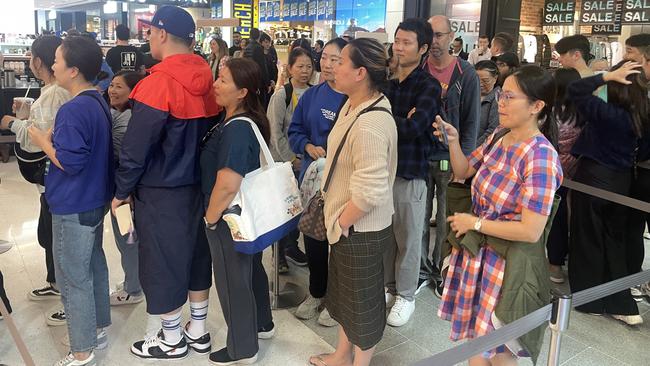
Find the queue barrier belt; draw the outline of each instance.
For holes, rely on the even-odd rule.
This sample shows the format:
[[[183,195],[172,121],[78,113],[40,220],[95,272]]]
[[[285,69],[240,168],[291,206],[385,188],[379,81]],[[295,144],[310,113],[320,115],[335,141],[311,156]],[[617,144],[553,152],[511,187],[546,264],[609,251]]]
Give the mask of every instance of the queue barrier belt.
[[[472,340],[428,358],[416,362],[413,366],[450,366],[455,365],[483,352],[491,350],[510,341],[520,337],[551,319],[553,304],[549,304],[517,320],[478,338]],[[572,294],[572,306],[576,307],[650,281],[650,270],[638,273],[609,282]],[[650,203],[578,182],[565,178],[562,185],[568,188],[645,212],[650,214]]]
[[[549,304],[517,320],[478,338],[472,340],[455,347],[439,353],[431,357],[416,362],[413,366],[453,366],[483,352],[491,350],[512,340],[520,337],[550,320],[553,305]],[[572,306],[579,306],[624,290],[643,283],[650,282],[650,270],[625,277],[581,291],[573,294]]]

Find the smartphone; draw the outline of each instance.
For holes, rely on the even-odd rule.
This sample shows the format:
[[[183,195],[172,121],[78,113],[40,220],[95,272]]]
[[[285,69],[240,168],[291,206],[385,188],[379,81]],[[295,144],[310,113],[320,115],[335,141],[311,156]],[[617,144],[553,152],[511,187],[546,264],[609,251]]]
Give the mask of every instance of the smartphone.
[[[441,125],[439,125],[437,129],[441,134],[443,140],[442,142],[445,146],[449,146],[448,138],[445,127]],[[441,109],[439,114],[443,121],[446,121],[446,114],[443,112],[445,111]]]

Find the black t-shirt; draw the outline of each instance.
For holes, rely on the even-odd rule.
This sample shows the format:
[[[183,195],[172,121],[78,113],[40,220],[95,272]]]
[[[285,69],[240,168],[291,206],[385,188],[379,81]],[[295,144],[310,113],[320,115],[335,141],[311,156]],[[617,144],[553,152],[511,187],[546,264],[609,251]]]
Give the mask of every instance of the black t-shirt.
[[[210,196],[216,181],[216,176],[218,171],[224,168],[230,168],[242,177],[260,167],[260,146],[252,128],[249,122],[238,118],[240,115],[231,117],[228,121],[220,123],[213,128],[211,136],[207,136],[207,140],[203,145],[200,158],[202,191],[206,198],[206,203]]]
[[[144,64],[144,55],[138,48],[128,45],[129,46],[117,45],[109,50],[106,55],[106,61],[113,71],[115,73],[116,73],[122,70],[139,71]]]

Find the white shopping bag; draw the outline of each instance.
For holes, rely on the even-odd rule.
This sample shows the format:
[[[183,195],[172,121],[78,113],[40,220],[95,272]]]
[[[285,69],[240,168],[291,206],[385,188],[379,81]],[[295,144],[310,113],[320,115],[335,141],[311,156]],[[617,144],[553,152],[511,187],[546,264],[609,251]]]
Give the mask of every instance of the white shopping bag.
[[[290,163],[286,162],[274,162],[270,151],[255,123],[247,117],[240,117],[239,120],[245,120],[251,125],[260,146],[260,168],[247,174],[243,179],[240,190],[228,209],[224,213],[223,218],[228,224],[234,241],[236,250],[243,253],[252,254],[260,252],[280,239],[296,228],[301,214],[303,210],[299,188]]]

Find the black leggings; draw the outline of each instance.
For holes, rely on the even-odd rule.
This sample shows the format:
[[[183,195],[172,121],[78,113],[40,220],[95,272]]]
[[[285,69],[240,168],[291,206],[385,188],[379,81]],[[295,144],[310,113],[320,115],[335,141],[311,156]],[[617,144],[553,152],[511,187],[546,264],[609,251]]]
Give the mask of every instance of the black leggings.
[[[303,235],[309,271],[309,291],[312,296],[316,298],[324,298],[327,289],[328,269],[329,245],[327,241],[320,241]]]
[[[50,283],[56,283],[52,246],[52,215],[49,210],[49,205],[45,198],[45,194],[40,194],[40,213],[38,222],[37,235],[39,244],[45,251],[46,266],[47,270],[46,281]]]
[[[565,260],[568,253],[569,239],[569,221],[567,195],[568,191],[566,187],[560,187],[557,192],[557,193],[561,198],[556,215],[555,215],[546,245],[549,263],[552,265],[561,266],[565,264]]]

